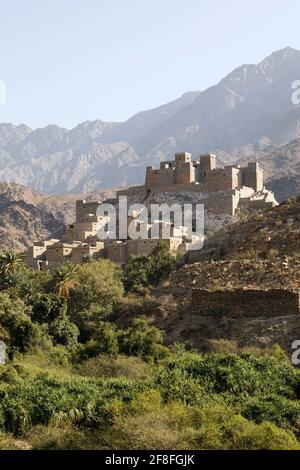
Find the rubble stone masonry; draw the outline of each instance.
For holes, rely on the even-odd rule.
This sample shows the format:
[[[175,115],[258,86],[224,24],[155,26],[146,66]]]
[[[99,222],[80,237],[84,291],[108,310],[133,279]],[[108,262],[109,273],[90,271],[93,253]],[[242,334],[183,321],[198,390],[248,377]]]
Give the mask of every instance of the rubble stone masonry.
[[[194,314],[206,316],[261,317],[287,316],[300,314],[300,292],[297,290],[271,289],[267,290],[249,289],[216,290],[212,291],[194,288],[192,291],[192,309]]]

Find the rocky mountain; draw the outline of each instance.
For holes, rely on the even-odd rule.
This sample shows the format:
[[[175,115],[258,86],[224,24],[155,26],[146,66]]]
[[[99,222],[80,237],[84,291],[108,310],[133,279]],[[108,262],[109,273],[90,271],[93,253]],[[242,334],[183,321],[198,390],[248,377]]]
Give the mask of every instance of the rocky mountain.
[[[132,181],[141,177],[144,170],[144,166],[131,143],[142,137],[156,125],[160,125],[181,108],[192,102],[199,92],[192,92],[184,95],[177,100],[155,109],[139,113],[123,124],[98,121],[82,123],[70,131],[66,129],[53,125],[44,128],[33,130],[25,126],[14,126],[10,124],[0,124],[0,181],[17,183],[32,187],[39,191],[52,194],[89,192],[99,188],[115,187],[116,180],[121,185],[126,184],[127,180]],[[138,162],[142,166],[139,175],[135,168]]]
[[[283,201],[290,197],[294,197],[300,193],[300,138],[296,138],[287,144],[282,146],[278,145],[271,145],[266,147],[247,157],[242,158],[237,162],[243,165],[250,161],[258,161],[261,167],[263,168],[267,187],[275,193],[277,201]]]
[[[275,52],[258,64],[243,65],[234,70],[217,84],[202,92],[189,92],[178,99],[159,107],[138,113],[123,123],[110,123],[99,121],[85,122],[70,130],[53,125],[33,130],[24,125],[0,124],[0,181],[17,183],[32,187],[38,191],[52,194],[90,192],[99,188],[116,187],[143,182],[145,167],[173,157],[174,152],[182,150],[190,151],[195,155],[209,151],[217,153],[220,163],[232,162],[243,157],[247,157],[271,145],[283,145],[300,136],[300,107],[292,103],[292,83],[300,77],[300,51],[288,48]]]

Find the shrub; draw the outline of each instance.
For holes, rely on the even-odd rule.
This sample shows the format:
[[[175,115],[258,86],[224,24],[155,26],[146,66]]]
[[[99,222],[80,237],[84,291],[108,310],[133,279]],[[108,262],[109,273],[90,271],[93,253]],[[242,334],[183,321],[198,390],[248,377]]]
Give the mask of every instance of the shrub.
[[[150,257],[146,256],[140,256],[138,257],[130,256],[126,262],[123,266],[123,280],[126,293],[127,292],[131,291],[143,294],[148,289],[149,285],[149,278],[151,270],[151,261]]]
[[[157,245],[150,256],[130,257],[123,266],[123,274],[125,290],[139,293],[143,293],[151,286],[156,286],[166,279],[174,269],[176,264],[176,259],[172,255],[166,243],[162,239]]]
[[[53,294],[43,294],[38,296],[34,303],[33,303],[31,316],[33,320],[39,323],[50,323],[55,320],[61,315],[65,314],[67,309],[67,305],[66,300],[62,298]]]
[[[112,356],[116,356],[119,351],[118,334],[116,328],[113,324],[106,322],[99,322],[97,329],[92,338],[82,347],[81,352],[81,357],[84,358],[95,357],[102,353],[107,354]]]
[[[38,325],[32,322],[28,314],[30,313],[29,307],[20,299],[16,298],[14,299],[10,298],[8,291],[0,293],[0,324],[8,336],[6,338],[9,346],[8,353],[11,353],[15,351],[25,352],[34,347],[45,346],[48,340],[46,331]]]
[[[163,281],[168,278],[171,273],[175,268],[176,260],[170,252],[168,245],[162,240],[160,240],[150,257],[151,263],[151,269],[149,275],[149,283],[152,285],[157,286]]]
[[[80,313],[89,309],[93,304],[95,313],[95,306],[98,306],[98,310],[102,315],[104,311],[109,314],[112,310],[112,306],[123,296],[123,287],[121,277],[121,272],[119,267],[109,260],[102,260],[94,261],[81,265],[78,277],[78,284],[73,290],[70,301],[70,309],[71,313],[74,317],[75,321],[80,323]]]
[[[142,413],[126,414],[124,413],[116,419],[112,426],[104,431],[102,438],[110,448],[135,450],[146,449],[156,450],[185,449],[191,448],[191,442],[190,435],[194,433],[190,428],[180,429],[174,422],[173,417],[170,416],[168,408],[161,407],[155,410],[155,405],[153,410],[141,412]]]
[[[226,442],[226,449],[243,450],[299,450],[300,446],[292,432],[280,429],[275,425],[268,422],[264,422],[258,425],[239,416],[235,416],[225,423],[224,433],[227,437]]]
[[[79,331],[76,325],[70,321],[66,314],[61,314],[50,324],[48,330],[50,336],[55,344],[60,344],[66,346],[70,348],[74,348],[76,346],[78,337],[79,335]]]
[[[258,423],[265,421],[272,422],[280,426],[290,427],[291,426],[300,430],[300,404],[296,401],[289,400],[283,397],[275,395],[270,395],[268,396],[262,396],[254,397],[246,401],[242,413],[245,417]]]
[[[163,340],[163,335],[161,331],[154,327],[149,325],[147,321],[143,318],[138,318],[133,321],[133,326],[120,332],[120,351],[129,355],[140,356],[146,359],[152,359],[157,360],[164,357],[168,354],[168,350],[162,346]]]
[[[59,415],[62,421],[70,422],[75,421],[89,428],[96,428],[103,425],[108,421],[111,414],[107,407],[110,401],[117,398],[123,401],[129,401],[140,392],[146,388],[148,384],[140,382],[131,383],[121,379],[108,381],[89,379],[60,380],[46,377],[41,377],[33,380],[29,380],[19,385],[11,386],[6,390],[1,402],[5,430],[16,435],[21,435],[25,433],[33,426],[41,424],[46,426],[52,419],[59,420]]]
[[[175,369],[164,370],[157,375],[156,382],[160,387],[162,395],[165,401],[171,402],[172,401],[182,401],[184,404],[193,405],[200,403],[203,400],[204,392],[200,384],[193,377],[189,376],[186,372],[179,369],[173,368]]]
[[[33,450],[93,450],[97,449],[97,443],[99,446],[99,438],[97,433],[83,429],[79,429],[75,425],[63,423],[60,427],[57,423],[46,426],[39,425],[32,429],[27,435],[27,439],[31,442]]]
[[[202,415],[202,421],[194,436],[195,448],[199,449],[214,450],[218,450],[222,449],[227,450],[284,450],[296,450],[300,448],[296,438],[292,432],[280,429],[272,423],[264,422],[260,424],[256,424],[246,419],[239,415],[233,413],[233,411],[223,407],[216,407],[217,415],[212,408],[212,413],[208,412]]]
[[[17,384],[21,382],[22,382],[22,380],[19,375],[16,369],[16,368],[8,366],[0,375],[0,381],[10,384]]]
[[[210,339],[212,340],[208,340],[208,350],[212,352],[225,353],[234,353],[238,352],[238,347],[236,341],[232,340],[222,339]]]
[[[234,397],[244,394],[251,395],[262,393],[277,394],[292,399],[297,397],[300,374],[292,365],[287,364],[285,360],[280,360],[272,356],[262,357],[255,357],[245,353],[240,356],[233,354],[223,354],[213,353],[203,356],[196,354],[188,354],[169,363],[168,368],[179,368],[185,371],[200,382],[208,392],[228,394]]]
[[[138,357],[134,357],[119,355],[115,358],[107,355],[102,354],[102,355],[87,360],[76,366],[76,371],[81,375],[89,377],[103,377],[107,378],[116,377],[123,377],[131,379],[144,379],[152,376],[152,369],[150,365]]]

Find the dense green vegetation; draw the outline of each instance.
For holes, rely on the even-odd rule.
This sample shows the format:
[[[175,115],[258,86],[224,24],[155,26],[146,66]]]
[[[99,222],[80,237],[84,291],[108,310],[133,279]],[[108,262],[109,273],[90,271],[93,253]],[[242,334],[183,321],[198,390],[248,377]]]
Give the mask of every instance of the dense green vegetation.
[[[26,268],[17,254],[5,253],[0,258],[0,337],[7,345],[8,363],[0,366],[0,449],[257,449],[300,449],[299,435],[300,429],[300,371],[291,365],[284,352],[277,345],[268,350],[239,350],[231,343],[219,341],[211,342],[211,351],[206,354],[188,350],[180,343],[166,347],[163,334],[141,315],[136,316],[125,328],[119,328],[116,320],[122,310],[134,302],[124,292],[157,284],[174,268],[173,262],[161,246],[150,259],[131,259],[122,270],[108,260],[88,261],[81,266],[63,265],[50,272],[39,272]],[[144,285],[137,282],[135,263],[146,273]],[[142,307],[149,308],[149,298],[141,296],[134,299]]]
[[[152,254],[148,256],[130,257],[124,265],[123,268],[123,279],[126,292],[130,291],[140,293],[144,293],[148,291],[149,287],[158,285],[167,278],[175,268],[176,262],[176,258],[170,255],[167,245],[162,241],[160,241],[154,250]]]

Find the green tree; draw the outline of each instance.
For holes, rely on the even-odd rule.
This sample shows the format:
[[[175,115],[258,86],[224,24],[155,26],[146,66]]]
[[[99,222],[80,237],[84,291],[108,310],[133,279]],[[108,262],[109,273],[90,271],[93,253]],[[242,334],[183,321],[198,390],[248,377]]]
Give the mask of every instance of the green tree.
[[[46,292],[51,278],[51,273],[48,271],[38,271],[32,268],[28,267],[24,267],[22,270],[22,277],[21,281],[19,285],[19,296],[24,299],[31,304],[35,302],[39,297],[41,293]]]
[[[151,258],[146,256],[142,256],[136,257],[131,255],[123,266],[123,279],[124,285],[126,292],[131,291],[139,293],[143,293],[144,290],[149,287],[149,279],[151,271]]]
[[[48,294],[44,293],[46,294],[41,294],[37,297],[32,306],[32,311],[31,315],[33,320],[39,323],[45,323],[49,324],[55,320],[60,316],[66,314],[67,310],[67,304],[66,299],[54,294]]]
[[[54,344],[60,344],[72,348],[76,346],[78,337],[79,335],[79,331],[76,325],[70,321],[66,314],[62,314],[57,317],[54,321],[50,323],[48,328],[49,334]]]
[[[111,356],[117,356],[119,351],[118,334],[116,327],[112,323],[106,322],[99,322],[97,329],[93,336],[91,340],[86,343],[83,348],[81,354],[82,358],[88,358],[97,356],[100,354],[107,354]]]
[[[71,263],[64,263],[53,269],[51,273],[51,279],[50,283],[53,287],[55,293],[56,293],[61,297],[67,299],[70,297],[70,292],[79,284],[79,280],[78,280],[80,268],[79,266]]]
[[[175,268],[176,262],[176,258],[171,254],[168,246],[164,240],[160,240],[150,257],[151,261],[151,269],[149,275],[149,283],[152,285],[157,286],[163,281],[168,278],[171,273]]]
[[[133,291],[139,293],[143,293],[150,286],[157,286],[168,277],[175,268],[176,264],[176,258],[171,254],[168,246],[164,240],[160,240],[150,256],[130,257],[123,266],[123,272],[124,286],[126,291]]]
[[[92,309],[93,313],[97,312],[101,315],[112,311],[112,307],[123,295],[123,287],[120,268],[109,260],[103,259],[101,260],[95,260],[80,266],[78,277],[78,282],[72,292],[70,303],[70,309],[76,321],[80,321],[80,316],[82,311],[87,311]]]
[[[11,299],[7,291],[0,293],[0,326],[7,335],[6,341],[10,351],[18,350],[21,352],[25,352],[33,347],[40,346],[47,340],[46,336],[47,336],[46,332],[38,325],[32,322],[29,315],[30,313],[30,309],[21,299],[17,298]]]
[[[146,319],[142,318],[137,318],[133,320],[132,326],[119,333],[121,353],[122,352],[129,355],[140,356],[145,359],[159,359],[167,354],[167,349],[163,345],[163,333],[158,329],[149,325]]]
[[[5,251],[0,257],[0,273],[5,275],[11,273],[15,273],[15,272],[19,271],[23,264],[23,259],[21,254],[11,251]]]

